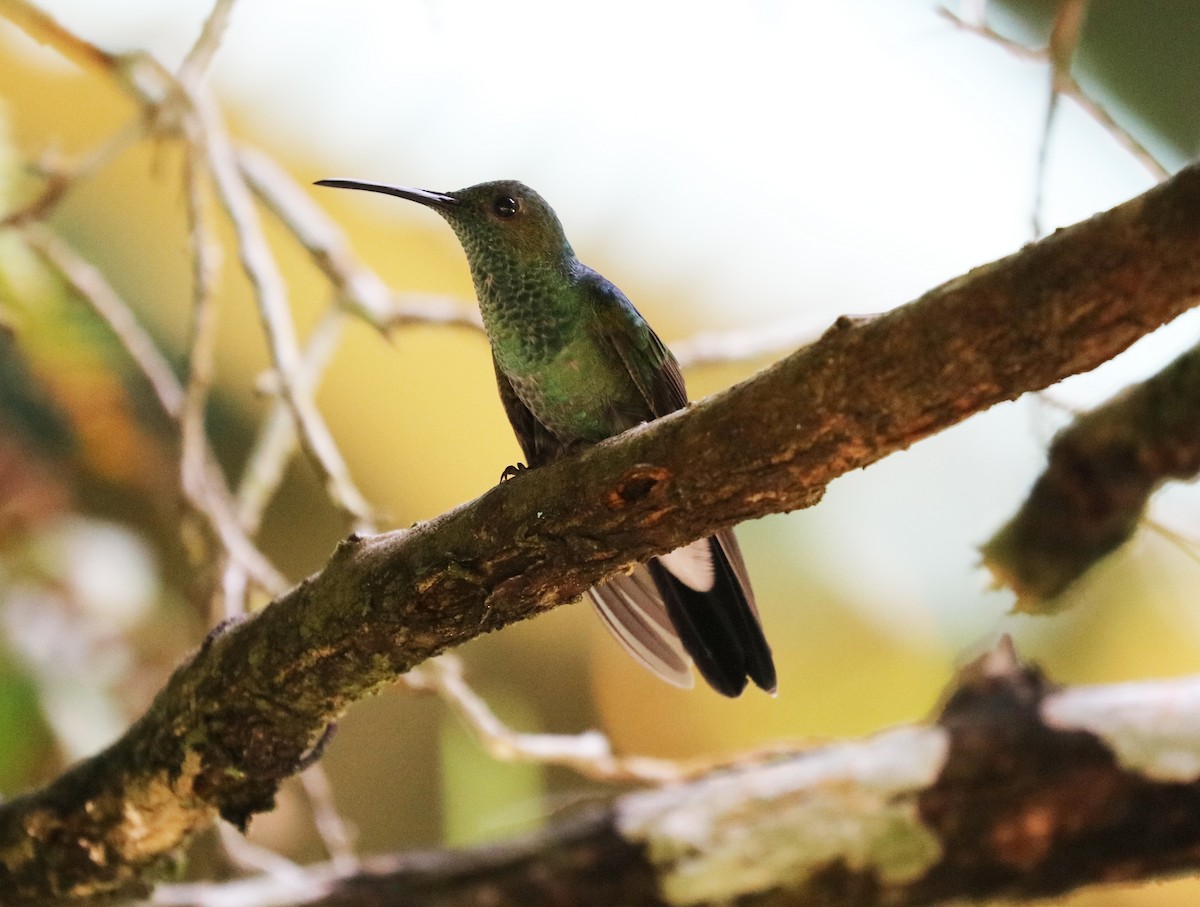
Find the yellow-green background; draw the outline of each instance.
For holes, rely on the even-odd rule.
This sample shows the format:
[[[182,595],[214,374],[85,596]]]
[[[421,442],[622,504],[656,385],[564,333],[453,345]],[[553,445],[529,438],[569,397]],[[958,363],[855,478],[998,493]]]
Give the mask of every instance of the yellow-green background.
[[[955,667],[1006,632],[1058,682],[1104,682],[1191,673],[1200,667],[1193,591],[1200,565],[1148,532],[1082,582],[1063,614],[1039,619],[1007,617],[1008,595],[988,591],[973,548],[1006,515],[990,491],[1015,506],[1036,472],[1038,453],[1063,415],[1043,403],[1005,407],[836,484],[814,511],[760,520],[739,530],[780,671],[780,695],[725,701],[703,688],[684,693],[659,683],[628,661],[584,606],[571,606],[462,649],[471,683],[515,728],[569,733],[599,726],[620,752],[682,757],[727,753],[782,741],[852,737],[929,716]],[[130,633],[136,663],[106,695],[129,720],[136,716],[168,669],[202,638],[209,617],[193,589],[173,526],[171,448],[160,417],[112,339],[41,274],[11,234],[0,237],[6,308],[26,370],[7,364],[0,427],[33,461],[42,458],[76,510],[129,527],[150,542],[164,581],[157,608]],[[359,323],[347,332],[317,400],[363,492],[398,526],[431,517],[486,490],[519,454],[496,398],[485,339],[466,327],[397,329],[388,339]],[[503,838],[610,791],[565,771],[498,764],[483,755],[437,702],[395,689],[351,709],[325,759],[337,801],[368,852]],[[106,274],[178,363],[183,355],[191,288],[178,149],[168,141],[140,144],[69,194],[51,223]],[[850,293],[801,242],[775,278],[782,303],[767,311],[746,300],[704,307],[694,276],[682,270],[670,213],[654,212],[661,230],[632,262],[620,237],[582,223],[578,254],[621,284],[666,339],[795,316],[809,304],[849,312],[873,311],[904,301],[906,292]],[[1195,153],[1198,133],[1186,103],[1200,26],[1162,6],[1135,18],[1118,3],[1095,3],[1079,71],[1170,162]],[[22,164],[55,147],[70,156],[96,145],[136,114],[129,101],[100,74],[47,64],[0,32],[0,94],[4,163],[0,211],[37,190]],[[350,235],[356,253],[397,290],[471,297],[469,279],[454,237],[440,220],[355,196],[314,190],[314,197]],[[264,405],[253,386],[268,364],[253,301],[222,221],[221,330],[211,428],[217,448],[234,476]],[[7,795],[54,776],[64,757],[39,713],[39,692],[19,654],[0,649],[0,780]],[[790,200],[829,175],[808,171],[758,173],[750,163],[739,177],[693,185],[697,205],[679,212],[693,236],[698,212],[719,218],[727,199],[763,206],[755,227],[765,238],[819,236],[826,227]],[[263,547],[294,580],[318,569],[346,527],[323,499],[309,467],[299,464],[267,519]],[[269,152],[302,183],[343,172],[356,158],[331,159],[327,125],[314,120],[311,145],[272,130],[272,121],[221,83],[232,132]],[[990,211],[906,236],[904,200],[855,196],[853,171],[838,175],[860,221],[887,220],[897,244],[954,245],[986,227]],[[303,334],[330,299],[330,289],[296,244],[264,214]],[[254,820],[254,837],[303,860],[321,856],[301,795],[289,784],[275,813]],[[845,284],[857,286],[852,268],[897,272],[896,286],[909,287],[898,253],[864,223],[865,242],[846,229]],[[1079,903],[1190,903],[1194,885],[1180,883],[1083,894]],[[688,371],[693,399],[747,376],[766,359]],[[913,3],[929,26],[897,33],[914,59],[925,41],[980,41],[948,32],[929,7]],[[405,181],[421,155],[401,148],[357,176]],[[0,537],[8,583],[30,570],[29,536]],[[521,175],[568,182],[572,170],[541,145]],[[1050,4],[1025,3],[1006,22],[1035,44]],[[537,52],[502,35],[498,60],[462,61],[461,80],[485,80],[506,52]],[[828,85],[771,86],[772,115],[788,117],[787,99],[830,91]],[[1152,367],[1176,339],[1107,374],[1113,387]],[[738,268],[742,248],[698,251],[707,273]],[[1186,532],[1196,497],[1178,496],[1165,504],[1164,520]],[[838,121],[805,121],[807,142],[838,143]],[[649,201],[632,193],[610,197],[616,224]],[[888,134],[873,149],[848,149],[868,166],[887,167]],[[40,406],[56,411],[70,440],[38,428]],[[1031,167],[1037,144],[1015,142],[1007,152],[1016,166]],[[606,165],[600,151],[576,165],[581,181]],[[661,182],[694,178],[683,164],[656,172]],[[469,174],[493,177],[481,146]],[[1012,246],[964,251],[971,265]],[[1086,141],[1050,151],[1086,159]],[[731,137],[754,160],[754,134]],[[656,273],[654,246],[660,242],[670,271]],[[621,149],[622,166],[637,165],[639,148]],[[798,55],[821,35],[802,35],[794,43]],[[864,67],[846,47],[847,72]],[[1025,115],[1039,126],[1042,109],[1030,104]],[[975,42],[963,54],[999,52]],[[567,198],[576,211],[599,206]],[[53,520],[35,531],[53,536]]]

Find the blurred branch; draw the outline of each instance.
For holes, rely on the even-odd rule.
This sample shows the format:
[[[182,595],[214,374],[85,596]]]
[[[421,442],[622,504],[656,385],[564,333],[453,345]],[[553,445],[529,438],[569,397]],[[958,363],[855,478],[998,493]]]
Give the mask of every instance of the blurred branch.
[[[663,783],[681,778],[684,773],[680,765],[671,761],[644,757],[618,757],[613,754],[609,740],[597,730],[575,735],[516,733],[498,719],[484,700],[466,683],[459,660],[451,655],[442,655],[403,675],[405,682],[411,689],[437,693],[463,721],[488,753],[497,760],[562,765],[594,780]]]
[[[36,163],[33,168],[44,181],[42,191],[23,206],[0,217],[0,228],[19,227],[48,218],[70,189],[102,168],[141,138],[144,134],[144,123],[138,120],[131,123],[94,149],[73,161],[64,161],[54,152],[49,153]]]
[[[1136,532],[1151,494],[1166,480],[1191,480],[1200,472],[1200,347],[1189,350],[1152,378],[1125,390],[1102,405],[1078,417],[1051,442],[1048,465],[1017,514],[982,547],[984,563],[999,582],[1017,592],[1017,611],[1048,611],[1054,599],[1099,560],[1118,548]]]
[[[182,63],[177,74],[177,79],[181,84],[192,87],[198,84],[216,52],[229,21],[235,0],[216,0],[203,26],[200,34]]]
[[[0,14],[27,33],[35,41],[52,47],[65,58],[85,69],[96,68],[113,71],[121,66],[121,57],[104,51],[92,43],[80,38],[61,26],[56,20],[27,0],[0,0]]]
[[[263,422],[253,445],[237,491],[237,507],[240,521],[251,532],[257,532],[268,504],[282,482],[284,472],[298,441],[295,425],[286,403],[276,393],[276,400]],[[310,392],[336,349],[344,323],[342,313],[330,309],[312,330],[294,379],[306,392]]]
[[[155,905],[263,907],[282,903],[350,907],[395,903],[413,907],[527,907],[544,904],[658,906],[752,904],[762,907],[898,907],[999,899],[1022,901],[1052,897],[1089,884],[1152,878],[1200,866],[1200,678],[1056,690],[1034,669],[1018,664],[1009,645],[1003,644],[963,670],[936,724],[893,729],[858,741],[739,764],[659,789],[635,792],[555,826],[532,839],[474,850],[371,858],[350,875],[332,866],[308,867],[304,879],[264,877],[223,884],[163,886],[154,896]]]
[[[249,187],[303,247],[337,292],[339,302],[380,329],[388,323],[392,293],[378,277],[355,260],[341,231],[283,168],[257,149],[241,146],[236,153],[238,166]]]
[[[270,249],[246,184],[237,165],[233,147],[211,100],[205,96],[193,99],[195,112],[203,126],[209,167],[220,199],[237,235],[237,247],[242,266],[254,289],[260,316],[280,385],[282,398],[288,403],[296,420],[301,442],[326,480],[326,486],[331,498],[359,523],[369,524],[372,518],[370,505],[354,484],[348,469],[310,395],[297,386],[295,377],[300,363],[300,354],[287,298],[286,287]]]
[[[448,648],[579,597],[588,587],[630,565],[742,520],[813,504],[831,479],[870,464],[994,404],[1096,366],[1200,300],[1200,171],[1197,164],[1144,195],[930,291],[916,301],[869,320],[847,320],[815,342],[733,388],[555,464],[523,473],[467,505],[411,529],[343,541],[323,569],[250,618],[215,633],[173,676],[148,711],[122,739],[43,789],[0,805],[0,888],[38,896],[126,891],[193,832],[221,815],[241,825],[273,804],[277,788],[349,704]]]
[[[116,56],[96,49],[23,0],[0,0],[0,11],[37,40],[48,43],[82,65],[100,68],[111,74],[140,105],[156,132],[183,134],[192,149],[202,151],[221,202],[235,230],[240,261],[252,285],[284,400],[288,403],[299,428],[300,440],[323,476],[332,499],[363,526],[370,522],[370,507],[349,476],[349,472],[311,397],[301,394],[293,382],[299,354],[285,286],[265,238],[248,189],[236,162],[234,149],[215,106],[201,88],[188,80],[198,79],[213,52],[232,5],[224,0],[217,2],[178,78],[150,56],[138,53]]]
[[[1046,56],[1050,64],[1050,82],[1046,116],[1037,161],[1035,196],[1032,217],[1033,236],[1043,235],[1042,215],[1047,167],[1051,134],[1061,95],[1080,90],[1071,73],[1072,65],[1087,15],[1089,0],[1059,0],[1046,52]]]
[[[141,373],[146,377],[157,400],[165,413],[175,420],[181,415],[184,399],[183,390],[169,363],[131,310],[110,285],[99,270],[86,261],[53,233],[40,225],[31,225],[23,231],[23,239],[42,259],[108,326]]]
[[[177,422],[183,416],[185,393],[169,364],[127,306],[98,270],[80,257],[64,242],[40,225],[30,224],[23,231],[24,240],[107,324],[149,382],[164,412]],[[246,536],[233,513],[229,492],[211,449],[206,444],[183,490],[189,501],[207,520],[230,554],[241,563],[249,575],[266,591],[274,595],[287,587],[287,581]]]
[[[312,764],[300,774],[300,779],[313,814],[314,824],[330,858],[333,865],[341,872],[346,873],[356,870],[360,862],[354,848],[356,834],[338,811],[334,802],[333,789],[321,764]]]
[[[801,318],[735,330],[703,332],[672,342],[670,347],[681,368],[727,362],[745,361],[789,351],[818,339],[824,326],[814,324],[812,318]]]

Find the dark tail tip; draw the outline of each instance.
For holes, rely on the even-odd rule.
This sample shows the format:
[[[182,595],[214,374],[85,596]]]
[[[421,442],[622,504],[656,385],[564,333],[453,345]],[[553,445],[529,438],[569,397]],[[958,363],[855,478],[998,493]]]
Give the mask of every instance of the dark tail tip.
[[[776,672],[770,648],[750,600],[750,596],[716,539],[709,539],[714,569],[714,583],[708,591],[697,591],[674,577],[658,560],[651,561],[648,566],[686,651],[690,654],[702,676],[715,691],[729,697],[738,697],[750,681],[768,693],[774,693],[777,685]]]

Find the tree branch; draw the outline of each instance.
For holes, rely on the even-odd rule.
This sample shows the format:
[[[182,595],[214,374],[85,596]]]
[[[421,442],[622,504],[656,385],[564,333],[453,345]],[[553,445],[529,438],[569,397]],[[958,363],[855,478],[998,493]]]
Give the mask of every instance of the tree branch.
[[[1047,467],[1016,514],[981,548],[984,564],[998,581],[1017,593],[1017,610],[1034,613],[1054,610],[1056,599],[1095,564],[1129,540],[1142,521],[1151,495],[1167,480],[1191,480],[1200,472],[1200,347],[1193,347],[1150,379],[1130,387],[1094,409],[1075,418],[1050,444]]]
[[[994,899],[1040,899],[1096,882],[1140,879],[1200,865],[1200,678],[1056,690],[1036,670],[1019,665],[1007,641],[964,671],[936,724],[892,729],[865,739],[733,765],[662,789],[630,793],[523,842],[479,849],[368,859],[360,870],[340,874],[332,867],[311,867],[303,877],[263,877],[222,885],[168,886],[154,898],[159,905],[302,904],[349,907],[402,903],[408,907],[522,907],[562,903],[635,907],[738,904],[747,907],[897,907]]]
[[[1104,362],[1146,333],[1200,301],[1200,170],[1198,165],[1134,200],[937,288],[910,304],[869,321],[843,321],[819,340],[732,389],[557,464],[531,471],[438,518],[408,530],[343,541],[325,568],[246,621],[214,635],[172,678],[148,711],[122,739],[43,789],[0,806],[0,889],[29,897],[80,896],[132,889],[152,866],[218,813],[240,824],[272,805],[277,787],[348,704],[449,647],[578,597],[587,587],[630,564],[742,520],[813,504],[829,482],[985,408]]]

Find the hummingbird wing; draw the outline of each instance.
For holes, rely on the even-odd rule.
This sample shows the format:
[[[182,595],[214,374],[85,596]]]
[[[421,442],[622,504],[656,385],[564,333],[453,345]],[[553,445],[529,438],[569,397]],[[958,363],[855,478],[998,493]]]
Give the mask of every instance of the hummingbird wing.
[[[776,674],[770,649],[761,628],[756,603],[738,544],[731,530],[727,529],[649,561],[646,567],[658,593],[657,601],[638,600],[638,612],[646,617],[655,606],[663,607],[682,646],[710,685],[725,696],[739,696],[748,680],[772,693],[776,686]],[[675,358],[620,290],[594,271],[583,282],[590,288],[596,316],[589,322],[596,325],[597,339],[609,346],[622,361],[646,406],[638,421],[655,419],[686,406],[687,398],[683,378]],[[630,629],[638,615],[610,609],[602,615],[619,640],[643,663],[672,683],[659,662],[652,662],[630,647],[614,623]]]
[[[519,398],[508,379],[493,356],[493,361],[500,398],[518,441],[525,456],[527,465],[532,468],[551,462],[563,453],[564,447],[561,441],[545,427]]]
[[[634,659],[670,684],[689,689],[694,683],[691,667],[692,661],[685,652],[647,565],[638,565],[631,574],[617,576],[589,590],[589,596],[608,630]]]
[[[668,683],[685,688],[693,686],[692,663],[675,631],[661,596],[646,566],[640,564],[631,574],[618,576],[605,583],[589,590],[589,596],[607,628],[632,657]],[[562,442],[543,425],[517,395],[510,381],[493,358],[498,388],[503,405],[529,466],[537,467],[555,459],[565,451]]]

